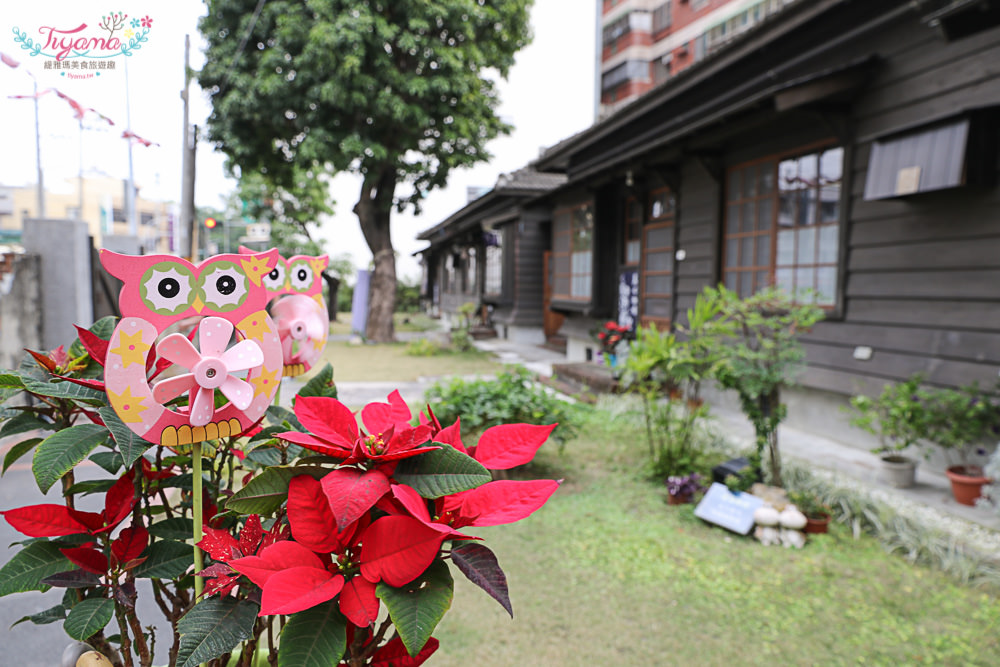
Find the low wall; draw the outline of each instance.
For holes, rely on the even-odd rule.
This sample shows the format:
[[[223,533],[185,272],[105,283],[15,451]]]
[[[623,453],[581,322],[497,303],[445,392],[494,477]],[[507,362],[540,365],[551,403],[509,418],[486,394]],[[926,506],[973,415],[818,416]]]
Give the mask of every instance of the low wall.
[[[0,276],[0,368],[16,368],[24,354],[24,348],[43,350],[42,339],[41,277],[41,258],[36,255],[13,253],[3,255],[3,272]]]

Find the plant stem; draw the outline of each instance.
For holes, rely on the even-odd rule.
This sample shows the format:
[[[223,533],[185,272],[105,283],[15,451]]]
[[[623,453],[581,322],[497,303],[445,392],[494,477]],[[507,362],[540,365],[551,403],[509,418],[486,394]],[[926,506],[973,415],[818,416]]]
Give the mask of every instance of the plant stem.
[[[192,444],[193,484],[192,492],[193,512],[194,568],[197,573],[204,569],[201,549],[197,545],[202,540],[203,510],[202,483],[202,442]],[[196,574],[194,581],[196,602],[201,598],[204,585],[203,578]]]

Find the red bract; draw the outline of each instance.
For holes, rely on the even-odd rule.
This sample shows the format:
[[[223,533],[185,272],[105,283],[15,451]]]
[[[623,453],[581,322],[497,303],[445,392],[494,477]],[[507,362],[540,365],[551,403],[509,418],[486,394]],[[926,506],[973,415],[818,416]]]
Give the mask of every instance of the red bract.
[[[105,554],[96,548],[94,542],[89,542],[82,546],[74,548],[64,548],[60,550],[67,559],[84,570],[99,575],[105,575],[109,568],[108,560]]]
[[[359,429],[355,415],[344,405],[335,399],[323,397],[298,397],[295,406],[296,417],[310,433],[288,432],[278,433],[278,437],[322,454],[345,460],[345,465],[366,461],[381,463],[394,461],[422,453],[429,448],[416,449],[430,439],[431,429],[426,426],[409,427],[411,412],[396,390],[388,396],[389,403],[370,403],[360,412],[366,431]]]
[[[125,569],[129,569],[139,564],[137,560],[149,542],[149,533],[142,525],[123,529],[117,538],[112,542],[111,547],[112,556],[117,564]]]
[[[129,515],[136,501],[133,495],[133,480],[130,472],[118,480],[107,492],[105,498],[105,509],[100,513],[85,512],[54,504],[40,504],[1,512],[10,525],[20,532],[30,537],[60,537],[74,534],[85,533],[95,535],[113,530],[119,524]]]
[[[232,560],[230,566],[245,575],[263,590],[260,612],[261,616],[273,614],[289,614],[308,609],[337,595],[344,586],[344,578],[340,573],[334,574],[315,553],[303,546],[291,541],[284,541],[272,545],[262,550],[259,556],[250,556]]]
[[[109,341],[101,338],[87,329],[74,325],[78,333],[78,337],[81,343],[92,359],[102,366],[104,366],[109,344]]]
[[[416,656],[410,656],[407,652],[400,637],[396,636],[375,652],[372,658],[371,667],[419,667],[439,648],[439,642],[435,637],[430,638]]]

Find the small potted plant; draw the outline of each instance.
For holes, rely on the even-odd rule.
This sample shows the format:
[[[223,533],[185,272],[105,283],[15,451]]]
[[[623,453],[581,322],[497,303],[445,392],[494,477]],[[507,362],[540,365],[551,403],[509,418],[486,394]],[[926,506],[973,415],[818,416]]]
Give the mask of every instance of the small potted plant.
[[[803,530],[807,533],[818,534],[827,533],[829,523],[831,519],[830,508],[814,494],[806,491],[790,491],[788,495],[790,502],[796,506],[806,517],[807,523]]]
[[[905,488],[914,485],[917,460],[901,454],[927,436],[928,430],[928,417],[925,403],[926,393],[919,387],[924,377],[917,373],[904,382],[886,385],[880,395],[876,398],[861,395],[852,397],[849,403],[856,413],[850,422],[877,436],[880,444],[872,452],[880,455],[883,467],[883,477],[892,487]]]
[[[602,358],[607,366],[614,368],[617,364],[617,347],[629,331],[628,327],[619,324],[613,321],[607,321],[601,328],[593,332],[594,337],[600,345]]]
[[[982,486],[989,482],[981,464],[987,453],[982,444],[994,434],[1000,419],[1000,412],[991,395],[973,383],[957,389],[938,389],[930,392],[927,399],[927,439],[943,451],[948,465],[946,473],[951,482],[953,495],[958,503],[972,506],[980,496]]]
[[[702,491],[704,488],[700,481],[701,475],[697,473],[692,473],[685,475],[668,476],[666,483],[668,494],[668,504],[673,505],[687,504],[692,502],[695,493]]]

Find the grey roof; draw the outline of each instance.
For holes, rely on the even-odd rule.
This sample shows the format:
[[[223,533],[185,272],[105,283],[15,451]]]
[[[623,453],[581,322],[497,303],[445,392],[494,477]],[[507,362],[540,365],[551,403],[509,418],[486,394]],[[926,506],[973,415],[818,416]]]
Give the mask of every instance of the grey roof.
[[[503,197],[531,198],[557,188],[568,180],[566,175],[557,173],[544,173],[536,171],[529,165],[511,172],[502,174],[497,178],[494,188],[457,211],[441,222],[419,233],[416,237],[421,240],[429,240],[442,234],[451,227],[455,232],[463,222],[469,224],[475,220],[474,216],[488,205],[497,203]]]

